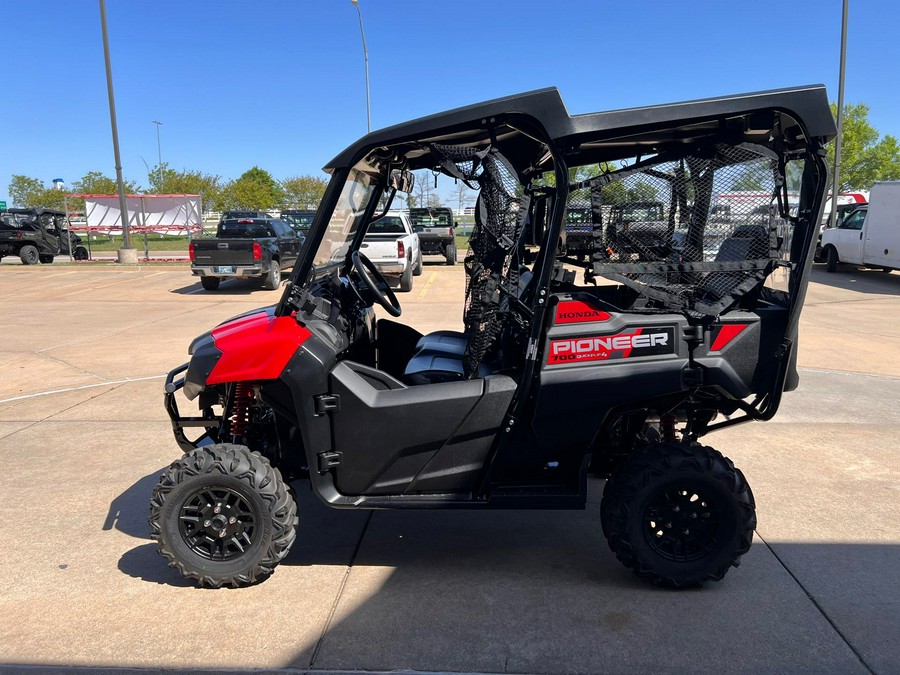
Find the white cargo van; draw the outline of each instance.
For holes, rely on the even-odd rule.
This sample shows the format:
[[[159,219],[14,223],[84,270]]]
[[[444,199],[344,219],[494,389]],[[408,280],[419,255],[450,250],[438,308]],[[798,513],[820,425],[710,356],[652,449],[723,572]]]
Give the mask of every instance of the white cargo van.
[[[878,182],[871,188],[869,204],[847,215],[838,228],[826,229],[822,235],[822,249],[829,272],[837,271],[838,264],[845,263],[885,270],[900,269],[900,181]]]

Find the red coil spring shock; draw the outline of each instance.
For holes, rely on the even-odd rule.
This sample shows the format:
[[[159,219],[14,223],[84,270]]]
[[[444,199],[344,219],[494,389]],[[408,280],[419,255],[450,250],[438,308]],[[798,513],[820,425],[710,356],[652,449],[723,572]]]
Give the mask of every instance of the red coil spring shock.
[[[253,395],[252,387],[247,383],[235,383],[234,398],[230,420],[229,418],[231,434],[234,437],[243,437],[246,433],[249,427],[250,421],[250,405]]]
[[[660,432],[662,437],[665,442],[677,442],[676,419],[674,415],[665,415],[660,418]]]

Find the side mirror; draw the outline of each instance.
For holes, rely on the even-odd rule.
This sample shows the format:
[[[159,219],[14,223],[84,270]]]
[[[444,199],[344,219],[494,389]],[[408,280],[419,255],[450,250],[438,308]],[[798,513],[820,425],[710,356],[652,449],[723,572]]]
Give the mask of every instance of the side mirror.
[[[415,176],[411,171],[395,169],[391,171],[389,186],[390,187],[404,193],[409,194],[413,191],[415,183]]]

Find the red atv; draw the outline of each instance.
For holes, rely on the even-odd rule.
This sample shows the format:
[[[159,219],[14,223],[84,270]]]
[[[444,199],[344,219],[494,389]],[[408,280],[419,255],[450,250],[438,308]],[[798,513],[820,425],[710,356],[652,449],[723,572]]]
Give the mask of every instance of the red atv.
[[[698,440],[713,430],[775,415],[783,392],[797,387],[797,333],[827,181],[824,145],[836,132],[823,86],[808,87],[571,117],[553,88],[454,110],[368,134],[326,165],[332,177],[280,304],[232,319],[192,342],[189,362],[168,374],[165,402],[184,456],[166,469],[152,495],[150,521],[159,552],[182,574],[210,586],[249,584],[272,572],[296,538],[297,510],[288,481],[304,478],[319,499],[337,508],[585,508],[588,474],[606,477],[600,519],[611,549],[623,564],[657,583],[679,587],[722,578],[749,548],[756,520],[753,496],[743,475],[726,457]],[[402,314],[397,297],[360,249],[368,225],[387,211],[397,191],[409,191],[419,169],[441,173],[480,191],[466,268],[464,332],[440,331],[425,335],[389,318],[376,319],[376,303],[395,319]],[[570,255],[565,244],[566,212],[588,207],[590,238]],[[655,217],[629,223],[626,246],[615,213],[635,202],[656,204]],[[176,398],[197,401],[199,415],[182,416]],[[716,200],[727,192],[731,203],[724,218]],[[746,210],[734,194],[747,189]],[[759,219],[760,194],[768,209]]]

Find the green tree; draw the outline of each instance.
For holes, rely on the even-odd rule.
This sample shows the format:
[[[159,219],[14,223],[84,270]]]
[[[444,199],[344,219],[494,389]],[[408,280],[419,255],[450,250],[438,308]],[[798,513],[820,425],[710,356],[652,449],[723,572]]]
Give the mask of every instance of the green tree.
[[[639,202],[640,201],[656,201],[658,196],[658,191],[656,187],[642,180],[638,180],[630,187],[626,189],[626,193],[627,201]]]
[[[840,191],[867,189],[876,181],[900,179],[900,147],[895,137],[887,135],[879,139],[879,133],[868,120],[869,106],[865,104],[855,104],[849,103],[844,106],[842,125],[842,140],[840,174]],[[832,141],[827,147],[829,167],[833,166],[834,160],[835,145]],[[837,105],[831,104],[832,114],[837,115]]]
[[[205,205],[214,205],[218,200],[222,189],[220,176],[187,170],[177,171],[169,167],[168,163],[163,163],[161,171],[159,165],[148,174],[149,192],[157,194],[200,194]]]
[[[102,172],[96,171],[90,171],[79,180],[73,181],[72,186],[73,192],[85,194],[114,195],[118,195],[118,186],[115,179],[105,176]],[[136,193],[141,191],[139,185],[133,181],[123,179],[123,186],[126,195]]]
[[[758,192],[766,190],[760,175],[756,170],[758,167],[749,166],[745,169],[742,174],[736,177],[732,182],[730,188],[731,191],[741,191]]]
[[[286,178],[281,183],[284,194],[284,204],[290,207],[308,209],[317,209],[327,186],[327,180],[319,177],[304,175]]]
[[[220,210],[241,208],[253,210],[269,210],[281,203],[283,191],[279,183],[267,171],[255,166],[242,174],[239,178],[228,183],[222,190],[221,195],[216,205]]]
[[[29,208],[35,208],[39,207],[59,209],[64,208],[64,192],[45,185],[41,180],[21,175],[12,175],[8,188],[13,206]]]

